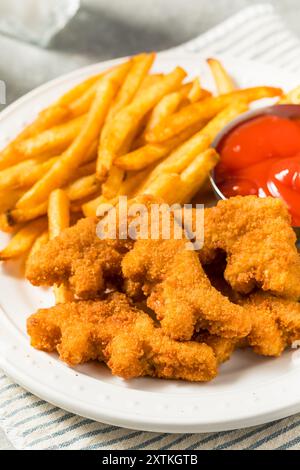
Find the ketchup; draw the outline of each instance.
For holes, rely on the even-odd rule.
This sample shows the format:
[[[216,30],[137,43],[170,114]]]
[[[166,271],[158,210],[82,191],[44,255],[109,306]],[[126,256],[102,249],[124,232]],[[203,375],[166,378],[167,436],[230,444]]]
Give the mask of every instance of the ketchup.
[[[287,205],[292,217],[292,224],[300,227],[300,121],[296,119],[288,119],[273,115],[263,115],[249,120],[239,125],[229,132],[221,141],[217,149],[220,154],[220,161],[215,170],[215,177],[217,185],[226,197],[241,195],[256,195],[262,197],[271,196],[283,199]]]

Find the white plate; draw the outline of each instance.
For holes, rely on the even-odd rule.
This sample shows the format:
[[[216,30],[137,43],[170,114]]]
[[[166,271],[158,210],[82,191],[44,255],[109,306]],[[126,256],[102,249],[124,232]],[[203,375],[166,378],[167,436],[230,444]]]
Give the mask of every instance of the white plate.
[[[36,351],[30,347],[25,325],[27,317],[39,307],[53,305],[51,291],[33,287],[17,275],[16,264],[8,263],[0,267],[0,304],[3,311],[0,317],[0,367],[18,383],[36,395],[68,411],[102,422],[141,430],[171,432],[203,432],[225,430],[249,426],[288,416],[300,410],[300,351],[289,351],[277,359],[268,359],[257,356],[248,351],[238,351],[229,362],[223,365],[217,378],[209,384],[200,384],[144,378],[126,381],[112,376],[104,365],[88,364],[72,369],[58,360],[57,356]],[[111,65],[113,61],[84,68],[45,85],[30,93],[5,110],[0,116],[0,124],[2,145],[31,120],[38,111],[85,77]],[[261,64],[221,58],[240,86],[268,85],[281,86],[287,90],[296,85],[300,80]],[[169,57],[164,54],[159,56],[155,67],[156,71],[167,71],[179,63],[193,76],[200,73],[204,85],[212,88],[212,81],[204,61],[197,55]],[[6,236],[1,234],[0,245],[5,244]]]

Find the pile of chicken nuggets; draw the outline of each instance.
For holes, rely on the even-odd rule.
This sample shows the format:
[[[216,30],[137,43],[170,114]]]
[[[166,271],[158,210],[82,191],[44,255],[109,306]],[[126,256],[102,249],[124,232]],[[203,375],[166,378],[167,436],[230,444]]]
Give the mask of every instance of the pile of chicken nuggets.
[[[287,209],[279,199],[246,196],[220,201],[215,207],[204,210],[204,246],[198,250],[188,250],[185,237],[165,239],[100,239],[96,233],[98,217],[89,217],[81,220],[44,245],[30,258],[26,274],[31,283],[37,286],[65,285],[72,293],[75,300],[38,311],[29,318],[27,326],[33,347],[48,352],[57,351],[61,359],[72,366],[94,360],[106,363],[114,375],[128,379],[145,376],[193,381],[208,381],[216,377],[220,364],[229,359],[236,349],[248,347],[256,354],[276,357],[300,339],[300,258],[296,248],[296,239]],[[145,204],[151,204],[151,196],[143,196]]]

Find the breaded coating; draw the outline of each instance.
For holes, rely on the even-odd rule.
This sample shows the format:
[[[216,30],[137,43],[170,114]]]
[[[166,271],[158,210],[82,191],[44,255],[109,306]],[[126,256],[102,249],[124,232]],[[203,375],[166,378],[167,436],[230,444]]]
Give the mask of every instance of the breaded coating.
[[[300,258],[295,246],[296,237],[291,225],[291,219],[287,209],[281,200],[269,197],[265,198],[259,198],[255,196],[237,196],[218,203],[216,207],[205,209],[205,216],[204,247],[199,252],[200,259],[203,264],[211,262],[219,251],[223,250],[227,256],[227,264],[224,275],[226,280],[235,291],[242,293],[250,293],[256,286],[273,294],[296,300],[300,298]]]
[[[53,240],[42,246],[40,250],[31,257],[26,268],[26,276],[33,285],[40,286],[49,286],[56,284],[68,283],[78,298],[85,299],[92,299],[105,290],[106,286],[106,281],[120,275],[121,271],[121,262],[124,252],[126,252],[126,240],[101,240],[96,233],[96,229],[99,219],[92,217],[81,220],[74,226],[67,229],[59,236]]]
[[[244,299],[241,303],[247,310],[251,316],[252,326],[251,332],[247,338],[248,345],[250,345],[257,354],[268,356],[278,356],[289,346],[295,341],[300,340],[300,303],[290,300],[276,297],[264,292],[259,291]]]
[[[187,249],[188,240],[183,237],[179,239],[140,239],[135,242],[133,249],[126,254],[122,262],[122,272],[126,282],[127,294],[136,296],[139,284],[147,300],[147,304],[156,314],[165,332],[173,339],[188,340],[192,338],[195,329],[205,328],[213,334],[228,338],[240,338],[245,336],[249,333],[251,326],[249,317],[244,309],[232,303],[212,286],[201,266],[196,252]]]
[[[154,322],[147,314],[131,305],[124,294],[114,293],[103,300],[89,301],[80,301],[64,304],[60,304],[52,308],[40,310],[28,319],[27,328],[33,347],[47,352],[58,351],[61,359],[70,365],[76,365],[92,360],[104,361],[115,375],[128,379],[143,376],[150,376],[168,379],[182,379],[192,381],[207,381],[213,379],[217,372],[217,361],[213,350],[210,346],[196,342],[176,342],[164,334],[161,328],[155,326]]]
[[[214,352],[219,365],[220,364],[229,360],[232,354],[239,346],[239,341],[232,339],[226,338],[222,338],[216,335],[212,335],[207,332],[201,332],[197,334],[193,339],[198,342],[207,344],[212,348]]]

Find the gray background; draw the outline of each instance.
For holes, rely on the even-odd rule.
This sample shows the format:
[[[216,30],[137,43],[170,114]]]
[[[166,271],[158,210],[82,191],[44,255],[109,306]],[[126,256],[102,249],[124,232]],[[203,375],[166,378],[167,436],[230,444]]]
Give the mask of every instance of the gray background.
[[[262,2],[254,0],[82,0],[82,7],[78,14],[64,30],[56,36],[47,50],[42,50],[34,46],[26,45],[14,40],[0,36],[1,61],[0,66],[0,79],[5,80],[7,88],[8,103],[42,83],[61,74],[86,64],[137,52],[143,50],[161,50],[178,45],[200,34],[245,7]],[[300,5],[299,0],[270,0],[294,32],[299,35]],[[0,449],[11,449],[11,446],[0,429]]]

